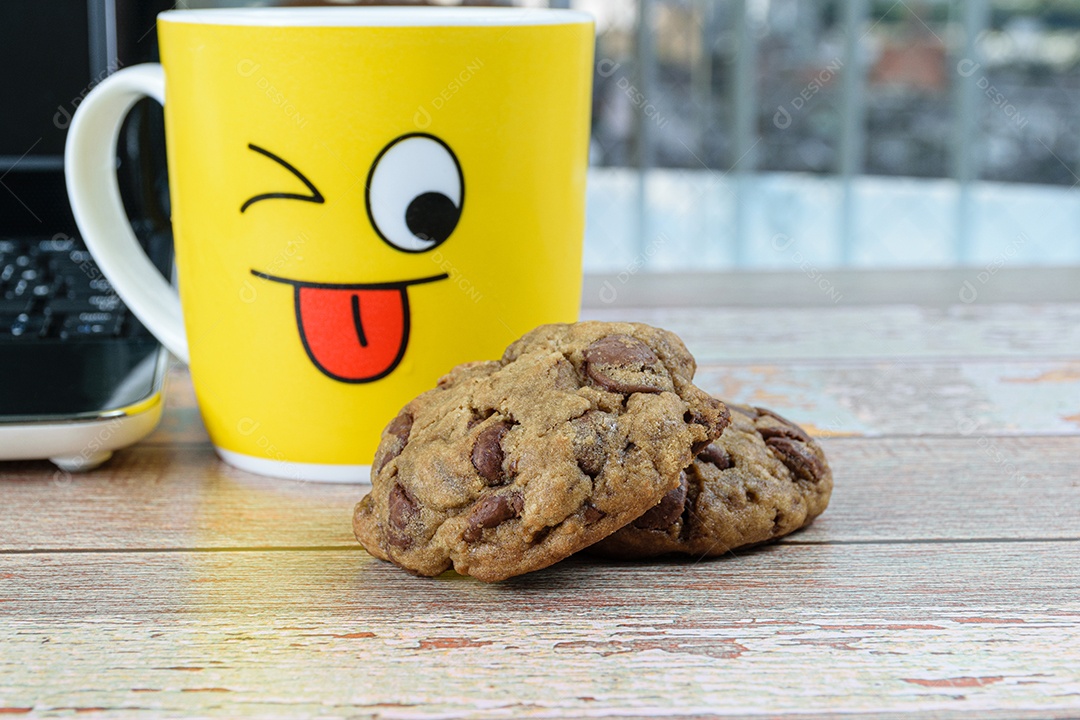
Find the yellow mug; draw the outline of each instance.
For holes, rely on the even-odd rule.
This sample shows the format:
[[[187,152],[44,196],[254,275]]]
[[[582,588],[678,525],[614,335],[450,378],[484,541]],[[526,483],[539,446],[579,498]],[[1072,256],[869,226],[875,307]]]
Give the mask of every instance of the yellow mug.
[[[265,475],[327,481],[365,481],[381,430],[402,405],[459,362],[498,357],[505,345],[538,323],[575,321],[579,308],[594,27],[590,16],[575,11],[495,8],[266,8],[168,11],[157,17],[162,63],[122,69],[97,86],[80,105],[69,130],[66,152],[67,187],[76,219],[87,246],[122,299],[173,354],[189,363],[202,416],[220,457],[238,468]],[[124,215],[114,172],[117,134],[130,105],[148,95],[163,103],[179,295],[142,254]]]

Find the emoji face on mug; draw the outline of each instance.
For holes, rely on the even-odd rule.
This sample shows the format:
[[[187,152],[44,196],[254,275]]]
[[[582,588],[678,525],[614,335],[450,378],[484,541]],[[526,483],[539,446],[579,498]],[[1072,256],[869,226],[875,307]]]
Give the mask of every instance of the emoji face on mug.
[[[252,267],[251,274],[263,280],[285,284],[293,287],[295,318],[300,341],[314,366],[329,378],[346,383],[365,383],[379,380],[395,370],[406,352],[412,322],[408,288],[449,279],[446,272],[374,282],[339,283],[280,276]],[[456,229],[464,208],[465,186],[461,165],[451,148],[435,135],[409,132],[392,140],[375,156],[367,176],[364,205],[373,233],[388,246],[403,253],[426,253],[447,241]],[[326,200],[316,185],[295,165],[266,148],[250,142],[247,147],[283,167],[305,186],[307,193],[266,192],[247,198],[239,208],[242,214],[260,202],[296,201],[323,204]]]

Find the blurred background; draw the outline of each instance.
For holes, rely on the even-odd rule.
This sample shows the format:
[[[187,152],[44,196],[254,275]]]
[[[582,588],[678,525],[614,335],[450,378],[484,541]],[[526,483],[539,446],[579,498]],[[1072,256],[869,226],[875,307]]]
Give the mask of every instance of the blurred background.
[[[872,268],[1080,264],[1080,200],[1073,187],[1080,181],[1080,2],[1071,0],[525,0],[518,2],[441,2],[437,4],[488,4],[571,7],[594,14],[598,32],[586,258],[588,272],[654,270]],[[281,4],[190,0],[189,6]]]
[[[795,268],[808,262],[819,267],[938,267],[958,265],[1076,264],[1080,259],[1080,202],[1074,188],[1080,180],[1080,120],[1077,116],[1080,51],[1080,3],[1019,0],[584,0],[567,4],[596,14],[598,35],[588,242],[588,267],[617,272],[628,257],[643,257],[647,266],[665,269]]]
[[[601,27],[594,131],[596,168],[590,201],[590,265],[616,270],[620,237],[636,236],[638,254],[658,244],[649,261],[656,267],[791,268],[809,262],[819,267],[936,267],[956,265],[1076,263],[1080,258],[1076,193],[1080,134],[1074,112],[1080,53],[1080,2],[901,0],[757,0],[731,1],[626,0],[580,4],[596,13]],[[607,78],[603,58],[622,64]]]

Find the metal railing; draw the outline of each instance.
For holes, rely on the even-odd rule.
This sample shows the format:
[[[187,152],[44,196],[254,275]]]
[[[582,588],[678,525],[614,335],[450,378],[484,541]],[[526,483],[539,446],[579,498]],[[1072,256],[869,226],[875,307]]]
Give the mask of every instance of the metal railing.
[[[600,27],[597,92],[633,107],[629,158],[601,155],[595,175],[620,166],[636,170],[634,205],[636,236],[631,246],[618,251],[641,257],[656,239],[650,177],[685,179],[698,172],[702,187],[721,186],[730,191],[730,226],[703,239],[701,244],[720,243],[726,267],[753,266],[755,249],[776,236],[762,234],[751,203],[762,173],[809,171],[808,187],[826,185],[836,195],[835,246],[820,263],[843,266],[867,264],[867,214],[866,187],[886,182],[909,176],[927,178],[923,185],[933,196],[933,264],[978,264],[987,256],[985,220],[979,220],[980,207],[992,201],[976,192],[985,181],[1012,181],[1007,164],[985,171],[983,161],[994,133],[1023,129],[1023,147],[1034,147],[1042,163],[1020,179],[1068,187],[1080,182],[1069,159],[1015,118],[1021,114],[1009,95],[994,84],[995,74],[1010,73],[1007,62],[988,66],[983,44],[1010,20],[1002,10],[995,20],[990,0],[941,0],[937,2],[850,0],[606,0],[604,14],[620,4],[636,18],[632,28]],[[824,148],[815,167],[781,167],[777,147],[822,144]],[[920,149],[923,167],[891,167],[889,157],[908,139]],[[832,123],[825,137],[794,141],[806,125],[829,115]],[[663,57],[657,46],[682,42],[694,47],[682,64]],[[1019,209],[1021,234],[1042,235],[1033,209]],[[1078,12],[1064,32],[1080,60],[1080,16]],[[792,43],[791,56],[804,58],[805,67],[782,64],[781,42]],[[594,136],[603,145],[604,112],[618,112],[601,101]],[[1072,247],[1072,262],[1080,261],[1080,244],[1072,226],[1064,239]],[[601,63],[620,66],[614,91]],[[790,101],[776,104],[778,87],[796,87]],[[1080,85],[1072,68],[1059,73],[1069,87]],[[595,11],[600,1],[576,0],[571,5]],[[771,27],[780,15],[786,16],[786,35]],[[605,48],[621,44],[630,54],[621,57]],[[1023,77],[1009,81],[1017,94],[1026,87]],[[665,113],[680,123],[657,123],[654,118]],[[1026,110],[1029,116],[1043,111],[1037,103]],[[902,122],[892,128],[891,106]],[[671,16],[683,19],[681,37]],[[904,217],[918,225],[917,209]],[[674,167],[676,175],[657,171]]]

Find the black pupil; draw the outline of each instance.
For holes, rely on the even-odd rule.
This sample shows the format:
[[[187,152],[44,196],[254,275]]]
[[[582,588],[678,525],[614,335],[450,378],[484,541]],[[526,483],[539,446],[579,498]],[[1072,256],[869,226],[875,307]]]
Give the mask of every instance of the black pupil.
[[[446,195],[436,192],[426,192],[413,199],[406,210],[405,219],[408,228],[414,235],[422,240],[438,243],[445,241],[453,231],[460,217],[460,211]]]

